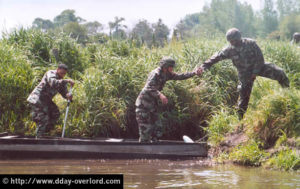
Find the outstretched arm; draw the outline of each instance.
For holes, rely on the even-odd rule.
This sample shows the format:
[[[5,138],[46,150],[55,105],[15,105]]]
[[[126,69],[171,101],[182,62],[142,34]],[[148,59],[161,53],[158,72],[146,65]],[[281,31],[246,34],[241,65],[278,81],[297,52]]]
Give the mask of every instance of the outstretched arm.
[[[203,63],[200,68],[204,71],[208,69],[213,65],[218,62],[222,60],[230,58],[230,51],[231,47],[230,46],[226,46],[228,47],[222,48],[224,49],[220,51],[215,53],[214,55]]]
[[[170,80],[184,80],[192,77],[196,75],[198,73],[195,71],[193,72],[189,72],[180,74],[174,73],[171,74]]]
[[[47,74],[46,78],[48,83],[50,86],[51,87],[52,87],[58,90],[63,87],[68,83],[68,80],[61,79],[57,79],[55,74],[51,73],[47,73]]]
[[[57,90],[64,98],[69,99],[71,100],[72,96],[70,95],[68,95],[67,83],[70,83],[72,87],[75,84],[73,80],[69,79],[57,79],[56,75],[54,73],[48,72],[46,76],[47,81],[49,85]]]
[[[67,88],[67,83],[63,88],[60,89],[62,90],[58,92],[64,97],[64,98],[72,101],[73,96],[71,92],[69,92]],[[71,86],[71,90],[74,85],[75,83],[73,80],[69,79],[68,80],[68,84],[69,82]]]

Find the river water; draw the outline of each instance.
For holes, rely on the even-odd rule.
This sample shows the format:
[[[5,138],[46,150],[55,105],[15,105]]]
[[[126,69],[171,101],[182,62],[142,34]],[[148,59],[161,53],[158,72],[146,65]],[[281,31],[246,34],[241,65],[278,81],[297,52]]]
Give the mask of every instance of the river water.
[[[300,189],[300,172],[290,172],[267,170],[261,168],[237,166],[233,165],[226,165],[204,166],[202,160],[188,160],[182,161],[160,160],[58,160],[0,160],[0,174],[124,174],[124,188],[137,188],[141,189],[164,188],[185,188],[192,189],[196,188],[207,189],[223,188],[264,189]]]

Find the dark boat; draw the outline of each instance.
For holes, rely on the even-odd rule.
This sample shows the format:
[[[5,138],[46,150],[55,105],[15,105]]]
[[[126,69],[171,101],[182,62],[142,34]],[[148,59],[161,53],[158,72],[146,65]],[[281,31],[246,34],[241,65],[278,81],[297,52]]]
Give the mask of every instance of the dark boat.
[[[114,139],[102,139],[56,138],[41,138],[37,139],[28,137],[12,136],[7,135],[5,136],[0,136],[0,158],[3,159],[11,158],[15,159],[36,158],[95,158],[100,159],[102,158],[119,159],[148,158],[169,159],[188,159],[198,157],[206,157],[208,149],[206,143],[187,143],[179,141],[161,141],[154,143],[140,143],[134,140]]]

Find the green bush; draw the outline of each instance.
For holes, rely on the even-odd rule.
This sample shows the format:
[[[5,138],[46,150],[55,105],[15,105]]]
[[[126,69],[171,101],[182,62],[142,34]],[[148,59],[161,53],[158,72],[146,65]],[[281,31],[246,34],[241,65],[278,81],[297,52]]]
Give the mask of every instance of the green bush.
[[[50,51],[53,46],[54,41],[52,37],[46,33],[43,32],[39,30],[32,29],[26,30],[22,28],[20,29],[15,31],[11,33],[4,36],[4,40],[11,44],[23,49],[24,52],[28,55],[31,60],[35,60],[32,62],[37,66],[39,66],[48,67],[51,61],[50,58]]]
[[[33,72],[31,68],[31,63],[23,53],[22,50],[14,46],[9,45],[4,41],[0,41],[0,102],[0,131],[9,131],[13,133],[24,133],[24,129],[25,123],[29,118],[29,110],[26,104],[26,99],[33,88],[34,78]]]
[[[55,69],[58,64],[61,63],[68,65],[69,69],[69,76],[79,78],[80,72],[82,73],[87,66],[88,68],[88,64],[85,50],[73,39],[63,34],[59,34],[55,35],[48,33],[43,32],[39,30],[31,29],[26,30],[22,28],[23,29],[16,30],[10,34],[6,34],[4,40],[10,44],[18,47],[22,49],[24,54],[26,54],[31,61],[37,76],[41,79],[45,72],[50,69]]]
[[[268,154],[259,148],[259,143],[254,141],[252,141],[245,145],[242,145],[235,147],[231,153],[229,155],[229,159],[238,164],[246,165],[257,166],[261,165],[261,164],[268,155]]]
[[[257,106],[257,109],[251,110],[246,116],[245,121],[249,127],[253,135],[258,137],[259,139],[263,141],[264,145],[266,148],[274,145],[276,141],[282,133],[283,130],[287,137],[300,136],[300,94],[298,90],[289,89],[291,90],[280,90],[269,94],[263,97],[262,98]]]
[[[224,136],[228,133],[233,131],[237,125],[239,121],[238,118],[238,116],[229,110],[223,107],[221,107],[219,111],[213,116],[212,117],[208,124],[209,126],[205,128],[205,130],[208,134],[208,142],[210,142],[212,146],[216,146],[220,144],[224,139]]]
[[[282,150],[277,154],[269,159],[264,165],[266,167],[270,167],[278,169],[282,169],[287,171],[292,170],[296,170],[300,169],[300,160],[299,153],[297,156],[296,151],[289,149],[284,149],[286,150]]]
[[[58,54],[56,64],[62,63],[66,64],[69,68],[68,73],[71,77],[79,79],[82,72],[83,73],[85,69],[85,68],[89,67],[88,57],[86,51],[78,44],[77,44],[75,40],[69,37],[62,34],[58,36],[59,37],[55,40],[54,47],[56,50],[57,48]]]

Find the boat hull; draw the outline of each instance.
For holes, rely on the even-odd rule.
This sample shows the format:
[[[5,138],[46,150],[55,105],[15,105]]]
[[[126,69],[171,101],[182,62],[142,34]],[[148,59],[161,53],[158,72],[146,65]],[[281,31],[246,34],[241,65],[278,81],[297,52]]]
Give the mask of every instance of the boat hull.
[[[128,141],[120,139],[116,140],[99,139],[97,140],[93,139],[50,138],[44,138],[40,139],[11,137],[7,136],[8,137],[0,137],[0,158],[13,158],[17,159],[32,158],[100,158],[123,159],[142,158],[178,158],[182,159],[185,158],[206,157],[208,149],[206,143],[186,143],[179,141],[162,141],[155,143],[140,143],[137,141]]]

